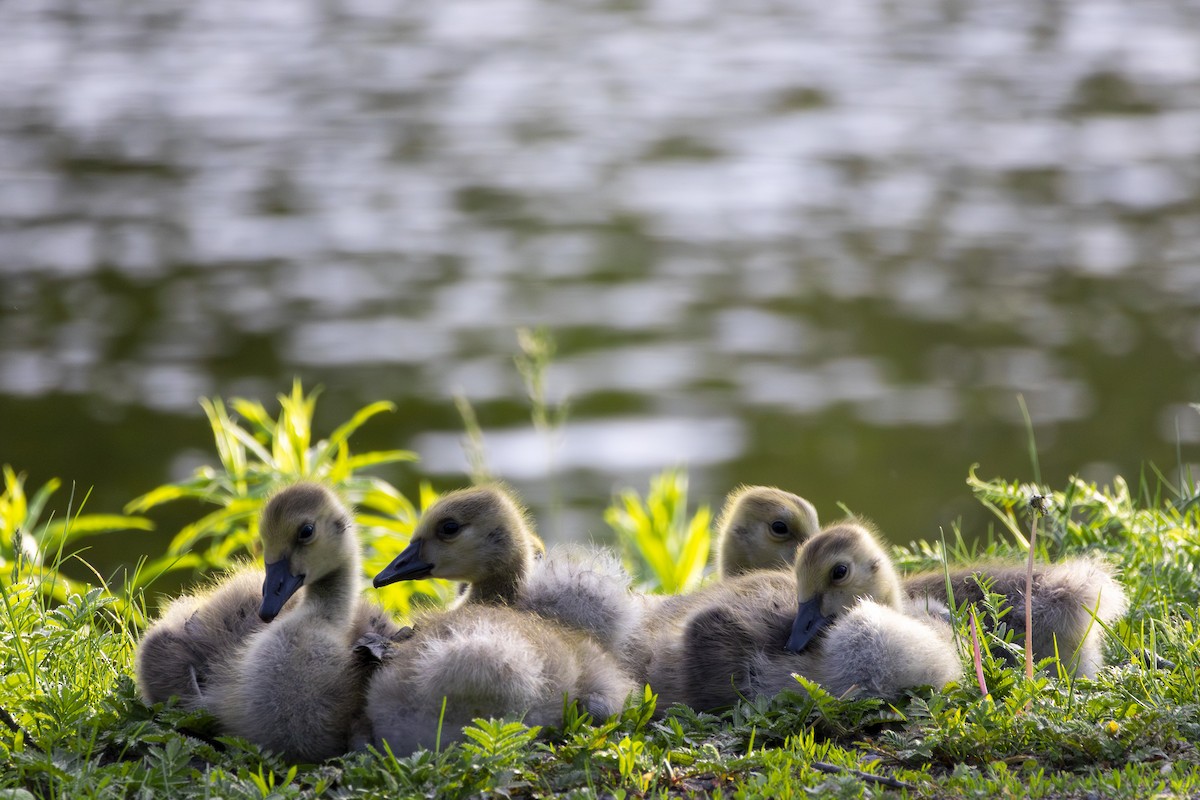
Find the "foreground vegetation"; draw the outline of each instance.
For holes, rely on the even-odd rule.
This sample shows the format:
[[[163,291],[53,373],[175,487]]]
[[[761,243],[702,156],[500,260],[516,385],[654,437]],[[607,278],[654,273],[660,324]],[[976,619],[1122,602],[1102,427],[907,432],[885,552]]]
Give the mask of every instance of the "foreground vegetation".
[[[1023,561],[1037,519],[1036,555],[1042,561],[1098,550],[1122,566],[1132,610],[1108,635],[1109,667],[1094,680],[1070,680],[1051,659],[1029,680],[998,657],[1012,646],[1000,603],[987,603],[973,612],[998,624],[973,647],[968,609],[958,615],[965,679],[943,692],[918,692],[895,702],[840,700],[799,679],[794,693],[742,704],[717,716],[677,707],[658,719],[649,691],[613,720],[588,720],[571,708],[562,730],[532,730],[515,721],[479,721],[462,744],[400,757],[371,750],[317,765],[290,765],[244,741],[218,735],[210,715],[141,703],[132,684],[132,657],[155,576],[170,570],[210,570],[254,555],[257,509],[271,488],[299,477],[316,477],[336,485],[360,508],[369,571],[403,546],[416,514],[436,497],[426,486],[414,502],[364,469],[413,456],[400,451],[351,455],[351,433],[388,404],[373,404],[321,441],[309,429],[315,397],[295,387],[273,419],[261,405],[233,400],[236,420],[218,400],[207,404],[221,465],[133,500],[126,513],[146,513],[162,502],[194,498],[217,507],[178,534],[169,552],[124,575],[67,583],[59,571],[78,537],[149,525],[147,518],[79,514],[69,501],[57,516],[46,514],[55,485],[27,494],[20,476],[8,468],[0,517],[0,798],[200,798],[570,796],[870,797],[1086,797],[1200,796],[1200,637],[1196,636],[1200,612],[1200,504],[1191,485],[1175,487],[1160,475],[1131,490],[1122,480],[1102,489],[1075,479],[1060,490],[968,477],[970,489],[995,515],[994,531],[967,541],[957,532],[896,550],[897,562],[910,571],[992,557]],[[605,515],[633,573],[648,591],[694,587],[701,580],[710,537],[708,509],[688,510],[685,476],[667,472],[644,496],[627,491]],[[405,582],[383,598],[400,614],[415,604],[445,602],[450,589],[430,582]]]

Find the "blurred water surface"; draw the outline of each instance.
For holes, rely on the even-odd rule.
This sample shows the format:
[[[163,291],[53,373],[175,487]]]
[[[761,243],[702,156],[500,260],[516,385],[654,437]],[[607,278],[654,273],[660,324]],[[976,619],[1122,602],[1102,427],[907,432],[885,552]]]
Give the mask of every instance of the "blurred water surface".
[[[1200,7],[1193,2],[786,2],[455,0],[437,3],[160,2],[8,0],[0,6],[0,460],[29,471],[35,486],[54,474],[95,490],[89,508],[104,511],[213,457],[196,399],[203,395],[273,397],[297,376],[325,387],[317,421],[325,433],[363,403],[389,397],[401,410],[361,431],[359,447],[414,447],[423,463],[386,474],[409,492],[422,474],[446,488],[466,481],[455,392],[476,403],[494,469],[526,494],[555,539],[603,533],[600,511],[614,491],[674,463],[689,466],[694,500],[715,504],[738,482],[771,482],[809,496],[828,519],[844,505],[874,518],[894,540],[931,537],[962,514],[972,531],[984,524],[962,481],[974,461],[985,475],[1032,478],[1017,393],[1029,403],[1046,481],[1060,487],[1068,474],[1136,479],[1149,460],[1171,475],[1200,452],[1200,374]],[[553,441],[533,431],[512,356],[520,325],[547,325],[560,343],[548,389],[572,402],[570,423]],[[139,538],[98,556],[114,563],[158,546]]]

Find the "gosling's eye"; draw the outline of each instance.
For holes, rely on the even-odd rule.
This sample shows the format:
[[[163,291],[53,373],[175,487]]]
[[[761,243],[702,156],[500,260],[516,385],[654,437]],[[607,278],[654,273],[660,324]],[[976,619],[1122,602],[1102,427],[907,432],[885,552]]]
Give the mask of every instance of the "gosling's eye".
[[[781,520],[776,520],[771,523],[770,529],[773,533],[779,536],[785,536],[789,533],[789,529],[786,523]]]
[[[455,536],[461,529],[461,525],[456,520],[448,519],[439,523],[437,530],[438,535],[447,538]]]
[[[298,541],[301,543],[305,543],[312,539],[315,533],[315,526],[311,523],[305,523],[298,528],[297,535]]]
[[[844,563],[838,563],[830,570],[830,577],[833,582],[842,582],[848,575],[850,570],[848,565]]]

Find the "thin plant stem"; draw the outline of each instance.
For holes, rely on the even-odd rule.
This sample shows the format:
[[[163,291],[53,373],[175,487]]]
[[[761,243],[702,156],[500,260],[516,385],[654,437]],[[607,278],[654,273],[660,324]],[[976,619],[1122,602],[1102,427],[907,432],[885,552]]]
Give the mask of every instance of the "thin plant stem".
[[[463,441],[463,445],[473,483],[478,485],[492,481],[492,475],[488,466],[482,430],[472,405],[464,395],[454,394],[454,402],[457,410],[463,422],[466,435]]]
[[[1034,475],[1034,481],[1040,485],[1041,481],[1040,465],[1038,460],[1036,442],[1033,426],[1032,419],[1022,394],[1018,394],[1017,399],[1023,418],[1026,427],[1028,451]]]
[[[990,694],[987,687],[982,665],[982,656],[980,640],[978,630],[978,623],[974,607],[971,605],[970,610],[972,655],[978,683],[981,692],[981,696],[986,697]]]
[[[1039,512],[1035,510],[1033,516],[1027,564],[1025,606],[1025,636],[1024,649],[1026,678],[1032,681],[1033,671],[1032,638],[1033,638],[1032,611],[1033,599],[1032,595],[1033,571]]]
[[[440,755],[441,750],[443,726],[445,719],[447,701],[447,697],[443,696],[439,714],[438,721],[435,744],[435,754]]]
[[[888,776],[882,776],[821,761],[812,761],[811,766],[814,770],[828,774],[850,774],[866,782],[878,784],[889,788],[902,789],[914,789],[913,785]]]
[[[22,728],[8,712],[5,708],[0,707],[0,719],[14,734],[18,734],[22,737],[24,744],[37,752],[42,753],[44,752],[40,746],[34,741],[27,731]]]

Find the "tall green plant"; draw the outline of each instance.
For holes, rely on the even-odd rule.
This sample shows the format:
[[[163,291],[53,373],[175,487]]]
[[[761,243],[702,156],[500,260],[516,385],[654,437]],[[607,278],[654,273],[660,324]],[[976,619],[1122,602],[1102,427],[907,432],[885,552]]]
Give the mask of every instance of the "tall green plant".
[[[711,513],[707,506],[702,506],[689,518],[687,514],[687,476],[683,471],[671,469],[653,478],[645,501],[635,490],[624,490],[605,512],[605,520],[616,532],[627,568],[644,587],[650,590],[671,593],[688,592],[700,584],[709,553]]]
[[[389,482],[360,472],[377,465],[416,460],[416,454],[406,450],[384,450],[352,455],[349,444],[350,436],[372,417],[395,408],[391,402],[377,401],[362,408],[324,439],[314,438],[312,423],[319,389],[306,394],[297,379],[290,393],[278,395],[279,415],[273,418],[260,402],[239,398],[231,400],[228,408],[220,398],[200,400],[210,423],[220,467],[199,466],[190,479],[157,487],[127,504],[126,511],[145,511],[174,500],[193,498],[219,507],[179,531],[169,544],[165,555],[149,563],[141,576],[145,582],[166,571],[184,569],[205,570],[226,569],[258,553],[258,518],[267,499],[279,487],[302,480],[318,481],[332,487],[359,510],[358,518],[366,548],[365,569],[380,568],[403,548],[417,517],[416,506]],[[450,594],[448,587],[431,582],[410,582],[384,594],[384,601],[406,612],[412,595],[425,595],[437,600]],[[422,504],[432,502],[428,487],[422,489]]]
[[[531,404],[531,418],[536,429],[544,435],[552,435],[565,424],[570,408],[569,401],[564,398],[555,405],[548,401],[546,387],[546,377],[557,349],[555,339],[548,329],[540,327],[535,329],[517,328],[518,344],[522,352],[514,357],[514,363],[521,377]]]
[[[520,353],[514,356],[513,362],[524,385],[530,404],[530,415],[534,428],[545,440],[548,461],[553,467],[553,455],[557,437],[565,423],[569,412],[569,403],[565,398],[554,404],[547,399],[547,375],[556,351],[555,339],[547,328],[522,328],[516,330]],[[454,402],[465,429],[463,445],[471,480],[476,485],[496,480],[488,464],[484,435],[473,405],[465,395],[455,394]]]

